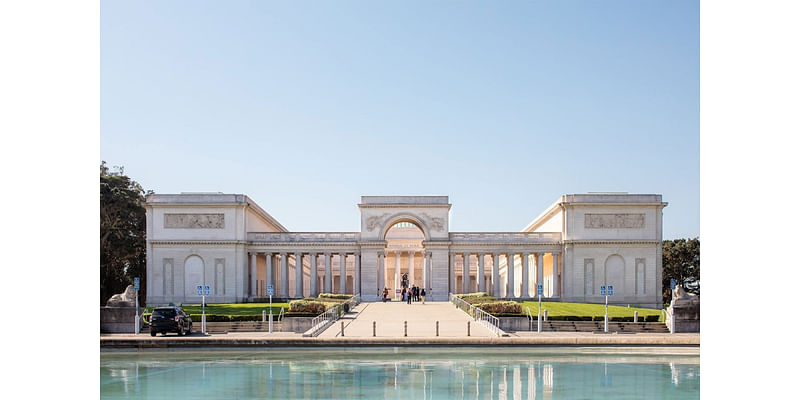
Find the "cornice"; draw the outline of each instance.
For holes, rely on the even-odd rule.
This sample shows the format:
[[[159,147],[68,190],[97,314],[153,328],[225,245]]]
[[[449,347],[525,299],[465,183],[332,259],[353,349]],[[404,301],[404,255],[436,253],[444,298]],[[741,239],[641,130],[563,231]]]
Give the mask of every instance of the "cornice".
[[[596,244],[605,245],[624,244],[647,245],[660,244],[662,241],[654,240],[566,240],[562,243],[566,244],[577,245],[598,245]]]
[[[445,208],[449,210],[453,204],[362,204],[358,204],[358,208]]]
[[[148,243],[155,246],[162,245],[235,245],[248,244],[247,241],[232,240],[228,241],[220,240],[148,240]]]

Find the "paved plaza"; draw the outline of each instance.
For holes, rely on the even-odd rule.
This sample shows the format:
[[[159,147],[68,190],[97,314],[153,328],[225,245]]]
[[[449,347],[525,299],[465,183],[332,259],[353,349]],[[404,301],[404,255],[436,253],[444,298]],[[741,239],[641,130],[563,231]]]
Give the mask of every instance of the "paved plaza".
[[[394,301],[383,303],[379,302],[359,304],[353,311],[345,316],[318,336],[322,338],[341,337],[341,323],[344,322],[345,337],[361,338],[373,336],[373,320],[376,326],[376,337],[404,337],[404,322],[407,322],[407,337],[436,337],[436,322],[439,321],[439,337],[467,337],[467,322],[470,321],[470,336],[479,337],[491,337],[495,336],[480,324],[448,302],[415,302],[410,305],[404,302]]]

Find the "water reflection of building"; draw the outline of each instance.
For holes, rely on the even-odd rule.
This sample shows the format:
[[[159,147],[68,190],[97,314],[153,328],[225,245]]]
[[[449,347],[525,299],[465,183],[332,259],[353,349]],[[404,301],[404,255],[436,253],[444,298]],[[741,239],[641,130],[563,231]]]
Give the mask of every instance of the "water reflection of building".
[[[488,359],[480,362],[436,359],[423,361],[407,359],[400,354],[397,360],[380,359],[365,361],[311,361],[307,360],[279,361],[254,358],[249,360],[185,361],[176,364],[150,361],[125,362],[101,367],[104,395],[114,393],[145,397],[149,395],[208,398],[216,393],[221,397],[258,398],[380,398],[415,399],[454,398],[527,399],[546,400],[562,398],[586,398],[613,397],[623,391],[628,397],[643,398],[655,393],[676,394],[699,392],[699,364],[680,362],[624,362],[612,359],[608,362],[559,362]],[[179,390],[173,382],[182,382]]]

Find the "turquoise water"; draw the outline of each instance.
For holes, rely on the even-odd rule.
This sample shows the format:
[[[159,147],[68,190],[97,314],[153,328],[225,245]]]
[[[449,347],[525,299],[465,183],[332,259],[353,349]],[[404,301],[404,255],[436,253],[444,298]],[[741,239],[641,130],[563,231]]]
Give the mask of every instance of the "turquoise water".
[[[700,357],[697,349],[680,349],[528,348],[439,348],[433,347],[401,348],[357,348],[266,349],[234,351],[169,351],[130,353],[102,351],[100,362],[101,399],[408,399],[699,399]]]

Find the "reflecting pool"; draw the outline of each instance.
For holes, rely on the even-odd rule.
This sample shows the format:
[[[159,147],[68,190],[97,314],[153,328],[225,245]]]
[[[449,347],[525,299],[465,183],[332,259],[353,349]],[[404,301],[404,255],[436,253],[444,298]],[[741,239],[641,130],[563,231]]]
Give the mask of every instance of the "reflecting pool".
[[[100,365],[101,399],[304,399],[308,398],[337,399],[533,399],[698,399],[700,383],[700,358],[698,348],[507,348],[374,347],[370,348],[324,348],[266,349],[231,351],[205,351],[101,352]]]

